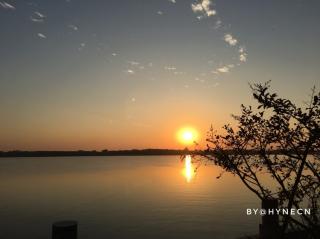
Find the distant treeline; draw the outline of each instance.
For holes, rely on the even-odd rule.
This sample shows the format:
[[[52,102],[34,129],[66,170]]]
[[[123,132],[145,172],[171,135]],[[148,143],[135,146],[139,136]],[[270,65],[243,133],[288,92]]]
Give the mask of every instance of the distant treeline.
[[[134,149],[130,150],[109,150],[95,151],[97,150],[89,151],[82,150],[72,151],[21,151],[17,150],[13,151],[0,151],[0,157],[54,157],[77,156],[132,156],[155,155],[182,155],[188,153],[192,153],[186,149],[182,150],[170,149]]]
[[[88,151],[84,150],[70,151],[22,151],[18,150],[12,151],[0,151],[0,158],[3,157],[55,157],[78,156],[132,156],[163,155],[184,155],[188,154],[193,155],[214,155],[218,156],[215,151],[199,150],[193,151],[195,150],[189,150],[186,148],[182,150],[172,149],[142,149],[120,150],[106,150],[98,151],[94,150]],[[286,151],[285,152],[278,150],[272,150],[267,153],[274,154],[284,154],[282,155],[294,154],[294,152]],[[246,153],[248,155],[259,155],[261,151],[253,149],[254,150],[247,150]],[[233,150],[226,150],[225,153],[228,154],[234,154]]]

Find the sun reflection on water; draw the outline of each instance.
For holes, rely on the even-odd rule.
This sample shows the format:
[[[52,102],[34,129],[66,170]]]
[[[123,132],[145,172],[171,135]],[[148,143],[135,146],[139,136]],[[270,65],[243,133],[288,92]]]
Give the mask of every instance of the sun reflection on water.
[[[192,163],[192,159],[190,155],[186,155],[184,159],[185,163],[184,174],[185,177],[187,182],[191,182],[193,178],[195,173]]]

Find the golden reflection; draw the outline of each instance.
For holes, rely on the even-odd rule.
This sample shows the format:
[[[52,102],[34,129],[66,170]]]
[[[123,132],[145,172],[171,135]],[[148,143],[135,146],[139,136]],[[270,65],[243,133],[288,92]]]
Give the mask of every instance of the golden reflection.
[[[193,178],[195,173],[192,163],[192,159],[190,155],[186,155],[184,159],[185,161],[184,175],[186,179],[187,182],[191,182],[191,181]]]

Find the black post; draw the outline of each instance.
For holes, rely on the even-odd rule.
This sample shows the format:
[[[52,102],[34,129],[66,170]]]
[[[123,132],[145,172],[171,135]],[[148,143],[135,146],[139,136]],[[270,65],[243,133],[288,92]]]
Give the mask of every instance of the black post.
[[[273,199],[263,199],[262,201],[262,205],[261,209],[265,210],[266,214],[262,216],[262,224],[259,225],[259,235],[260,239],[274,239],[279,238],[280,229],[279,224],[279,217],[277,214],[276,209],[278,209],[278,201],[279,200],[271,198]]]
[[[67,221],[60,221],[53,223],[52,228],[52,239],[77,239],[77,229],[78,225],[77,221],[69,220]]]

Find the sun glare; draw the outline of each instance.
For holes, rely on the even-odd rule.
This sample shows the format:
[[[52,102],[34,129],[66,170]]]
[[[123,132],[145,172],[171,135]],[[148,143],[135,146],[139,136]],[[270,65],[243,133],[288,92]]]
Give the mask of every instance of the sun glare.
[[[179,130],[178,134],[178,138],[181,143],[185,145],[189,145],[193,143],[197,140],[198,133],[197,132],[195,129],[189,127],[187,128],[183,128]]]

